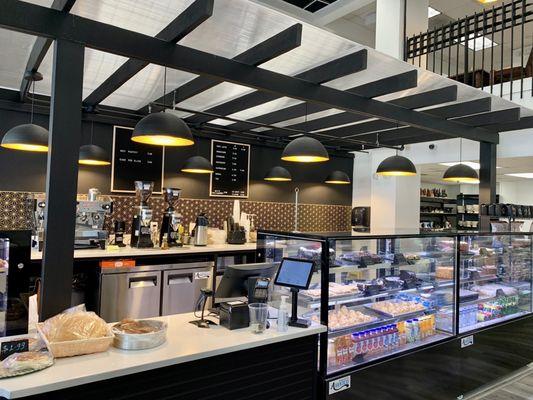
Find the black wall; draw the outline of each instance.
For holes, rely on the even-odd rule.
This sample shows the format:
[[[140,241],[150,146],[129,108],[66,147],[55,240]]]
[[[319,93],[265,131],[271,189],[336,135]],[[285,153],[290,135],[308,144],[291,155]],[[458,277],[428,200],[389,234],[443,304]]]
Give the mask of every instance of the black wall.
[[[282,150],[252,145],[250,180],[250,200],[261,201],[294,202],[294,187],[300,187],[300,201],[304,203],[352,205],[352,185],[329,185],[322,183],[331,170],[344,170],[351,178],[353,171],[353,159],[340,157],[331,157],[329,162],[316,164],[305,164],[285,163],[280,160]],[[46,154],[16,151],[0,148],[0,170],[2,174],[0,181],[0,191],[32,191],[41,192],[45,190]],[[179,171],[187,157],[198,154],[210,158],[210,139],[198,139],[198,145],[191,148],[167,148],[165,158],[165,186],[178,187],[183,189],[182,195],[186,198],[209,198],[209,177],[205,175],[187,174]],[[78,186],[78,193],[85,193],[90,187],[97,187],[104,193],[110,193],[110,181],[111,167],[80,166]],[[16,125],[29,122],[29,114],[16,111],[0,110],[0,139],[7,130]],[[111,154],[113,125],[94,123],[92,142],[103,147]],[[265,182],[263,178],[270,168],[276,165],[282,165],[289,169],[293,177],[293,182],[286,183]],[[91,122],[83,122],[83,144],[91,142]],[[35,114],[34,122],[48,128],[48,116]]]

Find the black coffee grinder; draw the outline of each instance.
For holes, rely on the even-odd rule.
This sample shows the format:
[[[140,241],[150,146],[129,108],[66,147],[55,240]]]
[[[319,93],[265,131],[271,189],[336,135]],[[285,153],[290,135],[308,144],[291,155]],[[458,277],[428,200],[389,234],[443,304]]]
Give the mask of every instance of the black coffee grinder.
[[[182,223],[182,215],[177,212],[176,208],[182,190],[178,188],[163,188],[163,192],[164,198],[168,205],[168,206],[164,213],[160,233],[160,239],[159,243],[163,244],[166,236],[167,245],[170,247],[183,246],[182,237],[184,230]]]
[[[151,238],[150,224],[152,219],[152,210],[148,205],[147,201],[151,197],[154,186],[154,182],[146,181],[135,181],[135,185],[136,197],[140,205],[134,207],[134,212],[132,224],[131,245],[132,247],[143,248],[150,248],[154,246]]]

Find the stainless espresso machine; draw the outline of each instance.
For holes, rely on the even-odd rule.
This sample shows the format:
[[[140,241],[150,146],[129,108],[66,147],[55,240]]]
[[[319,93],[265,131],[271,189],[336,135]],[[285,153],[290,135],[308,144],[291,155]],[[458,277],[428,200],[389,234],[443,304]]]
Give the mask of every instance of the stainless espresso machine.
[[[163,192],[164,198],[168,206],[164,213],[161,226],[159,243],[163,244],[166,237],[168,247],[183,246],[182,237],[184,230],[182,223],[182,215],[177,212],[177,205],[182,190],[178,188],[163,188]]]
[[[112,212],[112,206],[113,202],[109,196],[101,195],[99,190],[95,188],[90,188],[86,199],[82,196],[78,196],[77,201],[75,233],[75,242],[74,247],[78,249],[83,248],[96,248],[105,246],[105,241],[108,237],[108,232],[104,229],[105,217]]]
[[[132,224],[131,243],[131,247],[144,248],[150,248],[154,246],[151,237],[150,225],[153,215],[152,210],[147,203],[153,192],[154,182],[148,181],[135,181],[136,198],[140,205],[134,207],[134,212]]]

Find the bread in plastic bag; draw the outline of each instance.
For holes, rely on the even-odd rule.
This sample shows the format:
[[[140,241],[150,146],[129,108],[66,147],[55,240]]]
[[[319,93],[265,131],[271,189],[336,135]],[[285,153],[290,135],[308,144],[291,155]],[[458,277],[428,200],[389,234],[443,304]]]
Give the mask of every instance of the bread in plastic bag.
[[[48,352],[42,351],[27,351],[29,352],[14,353],[2,361],[2,367],[11,374],[15,374],[25,372],[37,371],[53,365],[53,358]]]
[[[109,336],[109,329],[105,321],[93,312],[79,311],[59,314],[45,321],[43,325],[42,330],[50,343],[70,341],[90,339],[99,338]]]

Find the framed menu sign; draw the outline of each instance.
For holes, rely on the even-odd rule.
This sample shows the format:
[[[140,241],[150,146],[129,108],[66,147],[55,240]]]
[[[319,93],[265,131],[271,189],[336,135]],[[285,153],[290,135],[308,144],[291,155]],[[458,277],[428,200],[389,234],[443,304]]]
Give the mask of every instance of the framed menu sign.
[[[211,145],[211,161],[214,171],[210,179],[210,196],[215,197],[227,197],[248,198],[249,190],[250,145],[224,141],[212,140]]]
[[[128,127],[114,126],[111,181],[111,192],[134,193],[134,180],[154,181],[154,193],[161,194],[163,185],[164,173],[164,147],[160,146],[155,146],[138,143],[131,141],[131,136],[133,129]]]

